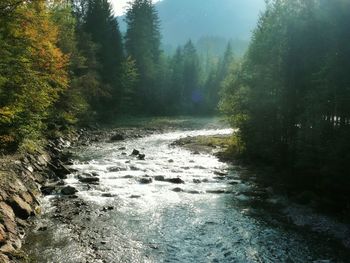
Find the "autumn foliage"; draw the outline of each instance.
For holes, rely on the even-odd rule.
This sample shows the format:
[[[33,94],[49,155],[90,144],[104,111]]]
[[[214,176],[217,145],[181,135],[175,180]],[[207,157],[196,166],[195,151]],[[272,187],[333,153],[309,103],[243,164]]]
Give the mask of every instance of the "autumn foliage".
[[[5,14],[0,17],[0,136],[1,142],[9,145],[2,145],[3,148],[7,146],[14,147],[25,140],[35,139],[41,134],[37,131],[44,129],[44,122],[48,115],[49,109],[55,102],[68,85],[67,65],[69,57],[63,54],[57,46],[58,32],[56,25],[52,22],[45,1],[7,1],[7,7],[1,11]]]

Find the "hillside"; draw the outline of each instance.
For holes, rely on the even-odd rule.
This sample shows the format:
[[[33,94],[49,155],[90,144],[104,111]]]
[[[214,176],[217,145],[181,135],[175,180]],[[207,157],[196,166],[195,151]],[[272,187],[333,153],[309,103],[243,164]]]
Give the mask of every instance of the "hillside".
[[[161,30],[163,37],[163,44],[169,49],[185,42],[191,38],[195,43],[203,37],[218,37],[226,40],[231,39],[242,41],[246,43],[249,41],[251,33],[255,26],[260,13],[264,8],[265,5],[264,0],[199,0],[164,0],[157,3],[156,7],[158,11],[161,22]],[[126,26],[122,17],[120,17],[121,31],[126,31]]]

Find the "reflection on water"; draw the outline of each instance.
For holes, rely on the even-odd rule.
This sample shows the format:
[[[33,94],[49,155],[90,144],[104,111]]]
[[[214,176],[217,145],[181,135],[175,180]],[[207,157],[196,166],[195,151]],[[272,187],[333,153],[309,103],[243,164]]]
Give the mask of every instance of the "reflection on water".
[[[342,250],[326,238],[316,234],[305,234],[291,226],[279,222],[261,206],[255,206],[249,201],[257,195],[248,195],[256,186],[249,182],[241,182],[238,169],[221,162],[212,155],[196,154],[182,148],[169,146],[174,140],[187,136],[225,134],[233,133],[231,129],[208,130],[202,129],[193,131],[177,131],[113,143],[99,143],[77,151],[79,158],[74,166],[79,171],[66,179],[67,183],[75,186],[79,191],[78,195],[88,203],[88,207],[82,209],[81,213],[71,220],[84,221],[84,229],[81,233],[68,228],[66,224],[55,222],[48,208],[40,223],[50,226],[46,231],[33,231],[28,238],[28,248],[32,257],[39,262],[89,262],[87,255],[94,253],[100,255],[92,262],[322,262],[316,260],[331,260],[326,262],[343,262],[347,252]],[[77,181],[77,173],[98,173],[100,180],[99,184],[88,186]],[[135,148],[146,156],[144,161],[130,155]],[[166,180],[172,178],[181,178],[185,184],[173,184]],[[109,205],[115,208],[100,214],[101,208]],[[141,178],[151,178],[146,185],[141,182]],[[76,242],[86,237],[88,244]],[[46,198],[47,209],[51,202]],[[226,178],[219,175],[228,172]],[[84,210],[91,211],[87,217]]]

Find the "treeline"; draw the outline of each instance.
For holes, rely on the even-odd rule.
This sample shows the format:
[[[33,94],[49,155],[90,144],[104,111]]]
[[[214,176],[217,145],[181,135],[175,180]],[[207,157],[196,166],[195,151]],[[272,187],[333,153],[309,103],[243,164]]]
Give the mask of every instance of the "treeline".
[[[191,41],[179,48],[173,56],[166,55],[161,49],[160,22],[156,11],[150,0],[135,0],[131,2],[126,14],[127,31],[124,37],[120,32],[117,19],[114,15],[109,0],[1,0],[0,8],[0,149],[13,150],[20,148],[30,149],[35,147],[34,142],[40,141],[44,134],[50,136],[55,132],[64,131],[79,123],[100,122],[113,120],[119,114],[189,114],[212,113],[216,111],[218,85],[223,79],[223,74],[227,69],[228,61],[232,59],[232,52],[229,46],[224,59],[212,58],[200,59],[194,46]],[[210,61],[210,67],[204,65]]]
[[[320,191],[326,196],[331,195],[339,201],[349,200],[347,193],[350,186],[349,164],[350,160],[350,33],[350,2],[346,0],[323,1],[319,0],[306,1],[284,0],[269,1],[266,12],[262,14],[257,27],[254,32],[250,47],[242,62],[233,66],[230,74],[225,81],[221,105],[221,109],[230,116],[233,126],[239,128],[237,143],[243,155],[256,163],[260,162],[275,167],[282,177],[305,190]]]
[[[121,36],[118,30],[117,21],[111,14],[111,8],[107,0],[96,1],[38,0],[33,1],[5,0],[0,2],[0,143],[2,149],[14,150],[21,146],[29,150],[35,147],[34,142],[40,141],[43,133],[68,129],[70,125],[74,124],[81,118],[87,120],[97,115],[104,116],[106,112],[116,111],[121,87],[119,79],[127,75],[127,81],[133,82],[133,77],[125,68],[125,62],[121,42]]]

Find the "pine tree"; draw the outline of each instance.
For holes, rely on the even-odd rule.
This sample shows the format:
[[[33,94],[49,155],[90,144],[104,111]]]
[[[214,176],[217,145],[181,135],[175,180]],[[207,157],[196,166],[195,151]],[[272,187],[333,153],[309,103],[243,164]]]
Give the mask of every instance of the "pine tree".
[[[101,83],[99,97],[93,99],[92,103],[94,108],[101,113],[108,114],[116,111],[121,98],[122,88],[119,84],[122,70],[122,64],[124,60],[122,41],[117,20],[113,15],[111,6],[108,0],[88,0],[87,4],[87,8],[84,26],[84,31],[91,37],[91,41],[96,44],[97,50],[97,59],[99,64],[99,68],[97,68]]]
[[[198,105],[202,102],[203,98],[203,94],[201,89],[200,78],[200,65],[199,60],[196,49],[191,40],[189,40],[185,45],[183,49],[183,55],[184,59],[183,66],[183,83],[182,98],[183,108],[189,113],[193,113]]]
[[[157,77],[159,73],[159,64],[161,52],[160,47],[160,41],[159,20],[158,15],[153,5],[151,0],[135,0],[130,5],[127,11],[126,20],[127,26],[128,26],[125,38],[125,45],[128,56],[135,60],[139,76],[139,81],[137,85],[137,91],[135,99],[141,111],[147,110],[154,111],[156,110],[154,98],[159,90],[159,86],[157,82]]]

